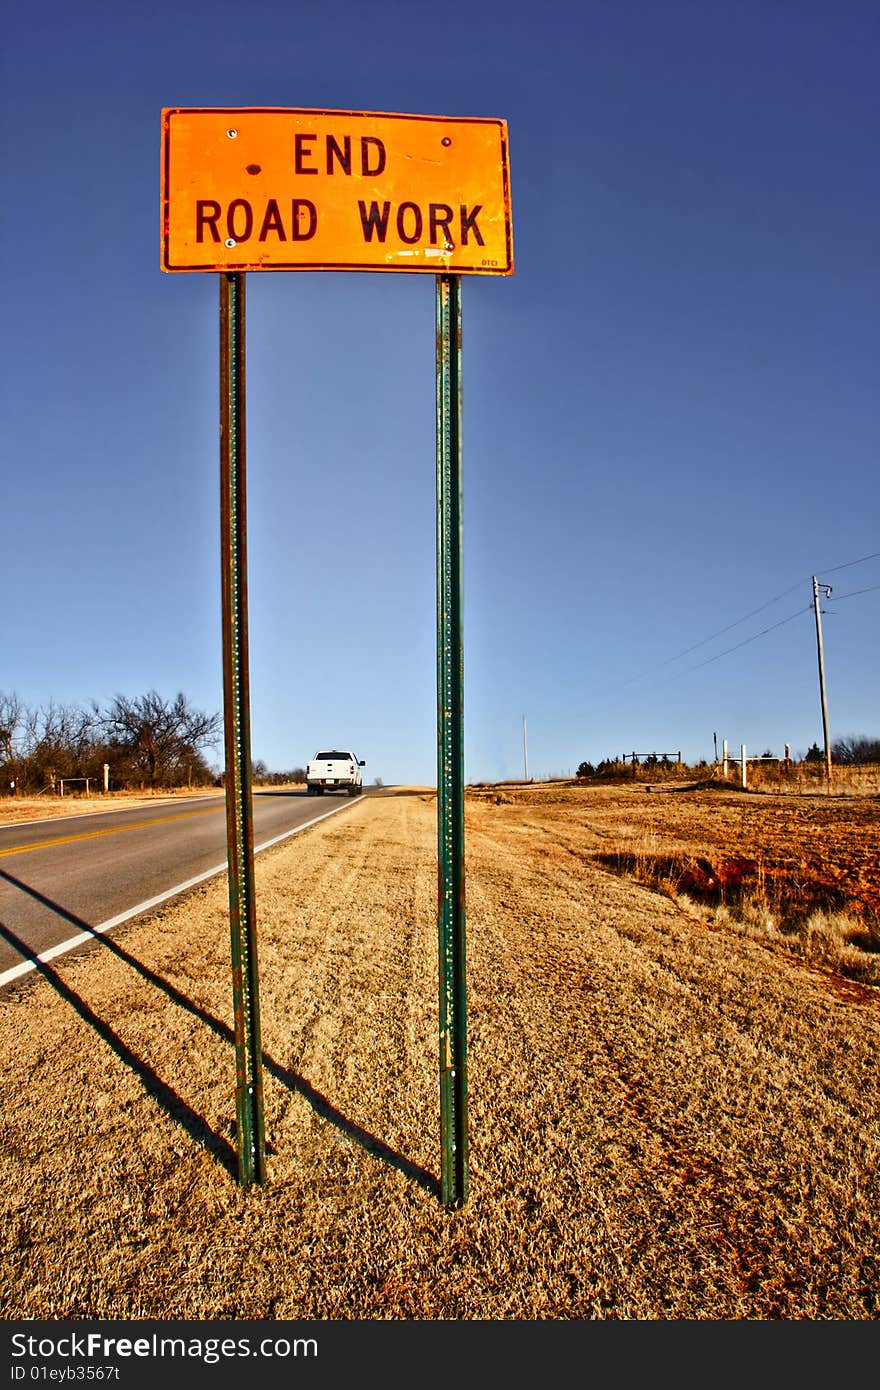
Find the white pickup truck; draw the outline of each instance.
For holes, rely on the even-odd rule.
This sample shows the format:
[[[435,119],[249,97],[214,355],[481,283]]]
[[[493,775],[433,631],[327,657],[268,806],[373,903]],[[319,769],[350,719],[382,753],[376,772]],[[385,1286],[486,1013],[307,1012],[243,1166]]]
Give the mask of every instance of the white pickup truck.
[[[312,760],[306,766],[307,795],[321,795],[326,791],[346,791],[351,798],[362,793],[362,777],[361,770],[365,765],[365,761],[359,761],[350,750],[332,750],[318,751]]]

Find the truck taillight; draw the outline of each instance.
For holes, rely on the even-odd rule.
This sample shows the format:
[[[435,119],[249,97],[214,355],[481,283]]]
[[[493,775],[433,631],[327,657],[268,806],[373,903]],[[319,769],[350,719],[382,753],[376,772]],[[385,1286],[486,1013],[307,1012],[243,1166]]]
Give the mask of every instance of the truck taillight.
[[[352,776],[354,773],[354,765],[350,763],[349,768],[349,772]]]

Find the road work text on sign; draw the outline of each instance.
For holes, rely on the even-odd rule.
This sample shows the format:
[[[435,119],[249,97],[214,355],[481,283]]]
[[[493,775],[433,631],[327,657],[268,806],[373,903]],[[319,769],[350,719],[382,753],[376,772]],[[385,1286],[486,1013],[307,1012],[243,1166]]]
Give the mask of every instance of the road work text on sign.
[[[513,269],[506,121],[493,119],[276,108],[193,109],[171,107],[162,111],[162,269],[168,271],[373,270],[510,275]]]

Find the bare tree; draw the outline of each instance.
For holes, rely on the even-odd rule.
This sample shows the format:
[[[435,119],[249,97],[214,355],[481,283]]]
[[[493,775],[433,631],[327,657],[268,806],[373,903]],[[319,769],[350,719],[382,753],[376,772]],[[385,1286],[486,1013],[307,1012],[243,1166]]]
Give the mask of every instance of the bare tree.
[[[59,777],[75,777],[87,775],[91,770],[95,738],[94,721],[90,713],[75,705],[59,705],[52,701],[38,710],[33,721],[33,738],[29,753],[29,782],[40,789],[53,785]]]
[[[15,782],[20,789],[42,790],[54,783],[58,777],[81,775],[93,752],[93,724],[91,716],[77,705],[58,705],[53,701],[38,709],[28,708],[18,696],[0,694],[0,762],[4,781]]]
[[[93,704],[94,716],[104,733],[109,754],[128,764],[134,776],[138,776],[152,787],[181,785],[188,782],[211,780],[202,751],[218,742],[221,717],[219,713],[209,714],[193,709],[181,691],[170,703],[153,690],[133,699],[118,694],[104,710]]]
[[[851,735],[844,738],[838,739],[832,746],[832,756],[835,762],[840,765],[860,765],[880,763],[880,738],[874,738],[863,735]]]
[[[21,742],[26,712],[22,702],[16,694],[0,692],[0,765],[4,785],[14,785],[19,776],[18,765],[21,752]]]

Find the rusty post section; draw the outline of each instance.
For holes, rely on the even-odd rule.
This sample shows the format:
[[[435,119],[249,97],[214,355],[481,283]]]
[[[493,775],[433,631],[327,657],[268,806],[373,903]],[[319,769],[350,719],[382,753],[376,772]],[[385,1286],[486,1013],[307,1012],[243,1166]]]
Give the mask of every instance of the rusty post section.
[[[441,274],[436,277],[437,543],[437,714],[438,756],[438,899],[441,1200],[448,1207],[462,1206],[468,1198],[468,1159],[466,1019],[462,601],[461,426],[461,283],[459,275]]]
[[[265,1157],[255,902],[248,654],[245,455],[245,277],[243,273],[221,273],[220,288],[222,632],[228,872],[236,1061],[236,1099],[238,1178],[243,1187],[265,1182]]]

